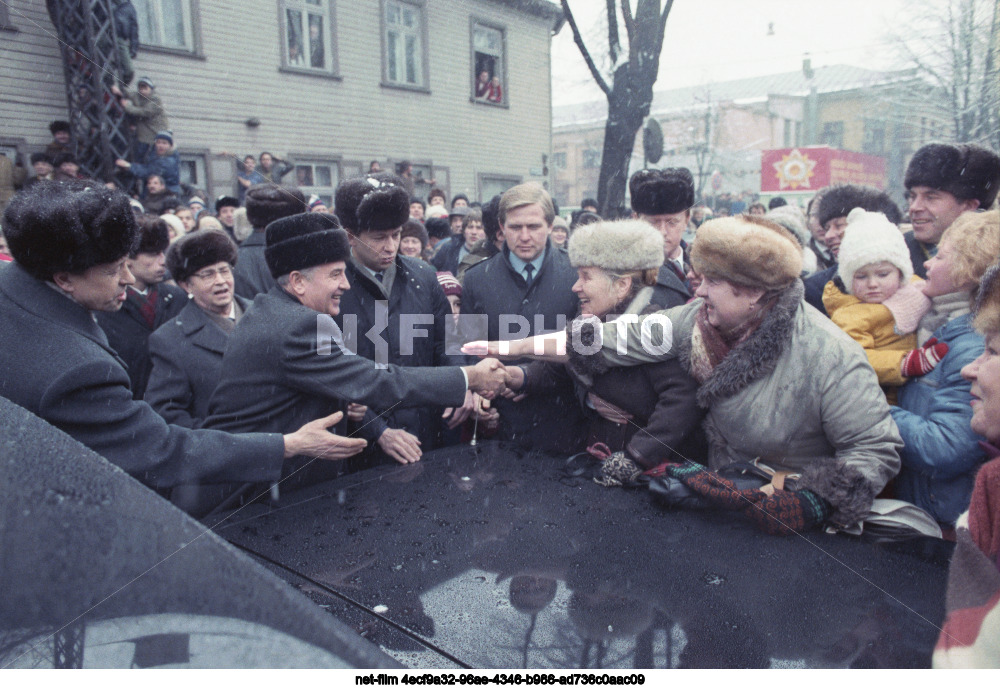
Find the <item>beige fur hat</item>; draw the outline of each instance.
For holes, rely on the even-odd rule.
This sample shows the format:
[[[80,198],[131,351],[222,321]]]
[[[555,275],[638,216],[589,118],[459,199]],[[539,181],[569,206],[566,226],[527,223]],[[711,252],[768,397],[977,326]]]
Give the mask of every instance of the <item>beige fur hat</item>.
[[[575,267],[595,266],[616,273],[657,268],[664,263],[664,243],[662,235],[652,225],[640,220],[622,220],[618,221],[603,221],[578,227],[568,239],[568,251],[571,264]]]
[[[786,287],[799,277],[802,270],[802,249],[790,231],[770,221],[744,215],[710,220],[700,226],[692,246],[691,257],[694,270],[699,273],[723,279],[742,286],[768,290]]]

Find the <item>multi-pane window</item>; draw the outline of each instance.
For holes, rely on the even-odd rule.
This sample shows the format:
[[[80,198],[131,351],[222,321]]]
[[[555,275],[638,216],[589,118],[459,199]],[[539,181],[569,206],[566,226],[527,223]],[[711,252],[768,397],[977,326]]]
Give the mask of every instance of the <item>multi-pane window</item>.
[[[504,35],[502,30],[477,23],[472,23],[473,70],[473,96],[480,101],[500,104],[505,102]]]
[[[326,161],[299,161],[295,167],[295,183],[307,197],[315,193],[328,207],[333,208],[334,193],[340,178],[338,163]]]
[[[180,184],[189,186],[206,191],[207,178],[205,164],[205,159],[203,155],[180,153]]]
[[[601,164],[601,158],[602,152],[595,149],[585,149],[583,152],[583,168],[599,168]]]
[[[876,155],[883,155],[886,151],[886,125],[885,121],[879,120],[865,120],[864,127],[864,138],[862,146],[863,152]]]
[[[333,71],[332,28],[330,0],[281,0],[281,19],[284,30],[283,66],[312,70]]]
[[[835,148],[839,149],[843,148],[844,130],[844,123],[841,121],[827,122],[822,125],[821,142]]]
[[[135,0],[134,4],[138,17],[140,44],[194,51],[195,45],[191,6],[191,0]]]
[[[396,0],[385,0],[384,6],[385,72],[386,81],[392,84],[420,87],[425,86],[425,80],[423,60],[423,10],[422,6]]]

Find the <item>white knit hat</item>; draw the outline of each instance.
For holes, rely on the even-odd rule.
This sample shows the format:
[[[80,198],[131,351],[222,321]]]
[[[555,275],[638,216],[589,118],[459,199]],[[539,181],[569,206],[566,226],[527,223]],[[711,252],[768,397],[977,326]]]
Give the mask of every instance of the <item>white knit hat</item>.
[[[860,208],[854,208],[847,216],[848,223],[843,240],[840,245],[838,259],[839,263],[838,274],[848,294],[851,293],[854,274],[865,265],[886,261],[898,268],[902,275],[901,286],[909,283],[913,274],[912,262],[902,234],[896,225],[892,224],[883,213],[868,212]]]

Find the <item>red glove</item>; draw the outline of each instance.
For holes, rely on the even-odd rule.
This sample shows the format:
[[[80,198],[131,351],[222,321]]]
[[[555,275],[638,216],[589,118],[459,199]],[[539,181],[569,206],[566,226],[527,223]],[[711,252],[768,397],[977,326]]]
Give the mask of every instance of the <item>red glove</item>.
[[[902,375],[906,377],[913,377],[926,375],[935,367],[948,352],[949,348],[947,344],[940,342],[935,338],[931,338],[922,346],[907,353],[902,361],[901,370]]]

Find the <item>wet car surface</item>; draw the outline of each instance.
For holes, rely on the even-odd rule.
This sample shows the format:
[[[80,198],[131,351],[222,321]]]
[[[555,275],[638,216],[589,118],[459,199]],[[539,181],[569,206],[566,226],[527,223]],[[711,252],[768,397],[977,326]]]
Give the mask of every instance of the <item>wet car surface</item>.
[[[498,443],[434,451],[414,465],[377,467],[284,495],[278,507],[254,504],[230,514],[215,528],[220,535],[257,556],[266,566],[405,665],[413,667],[537,668],[766,667],[928,667],[942,617],[950,543],[925,538],[891,543],[815,532],[795,537],[769,536],[733,514],[670,512],[657,507],[647,492],[604,487],[563,472],[563,458],[524,452]]]
[[[296,668],[397,667],[395,662],[265,569],[96,454],[27,411],[0,397],[0,668],[174,668]]]

